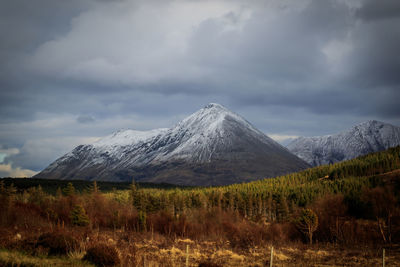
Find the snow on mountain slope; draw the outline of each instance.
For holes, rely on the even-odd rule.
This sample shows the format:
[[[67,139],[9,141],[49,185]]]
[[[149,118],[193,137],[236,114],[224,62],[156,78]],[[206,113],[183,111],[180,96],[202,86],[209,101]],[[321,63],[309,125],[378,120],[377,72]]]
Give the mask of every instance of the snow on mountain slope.
[[[120,130],[116,132],[111,135],[105,137],[92,144],[92,146],[99,153],[107,153],[110,157],[121,158],[124,156],[124,147],[132,147],[141,143],[143,143],[163,134],[169,129],[165,128],[161,128],[148,131],[138,131],[129,129],[125,130]]]
[[[371,120],[357,125],[346,131],[337,134],[317,137],[300,137],[292,141],[287,147],[290,151],[313,166],[333,163],[354,158],[366,154],[383,150],[400,145],[400,128],[389,124],[373,120]]]
[[[164,132],[168,130],[167,128],[159,128],[161,129],[156,129],[148,131],[138,131],[129,129],[125,130],[120,130],[95,142],[92,144],[94,147],[107,149],[108,148],[130,145],[141,142],[141,141],[145,141]]]
[[[145,181],[197,185],[211,185],[245,181],[268,177],[295,171],[309,167],[306,163],[292,154],[286,149],[258,130],[243,118],[218,104],[211,103],[169,129],[159,129],[145,132],[130,130],[119,131],[90,145],[82,145],[57,160],[35,177],[66,179],[109,180],[131,180],[133,176],[138,180]]]
[[[77,159],[82,158],[82,153],[86,157],[81,162],[79,169],[83,169],[90,166],[104,163],[111,160],[114,161],[118,161],[123,160],[127,152],[131,150],[132,148],[140,146],[152,139],[163,134],[163,133],[169,129],[161,128],[148,131],[139,131],[128,129],[124,130],[120,130],[93,143],[88,145],[81,145],[77,147],[72,151],[61,157],[51,164],[45,170],[48,172],[54,171],[62,165],[65,165],[73,159]]]
[[[185,119],[168,131],[160,142],[166,142],[161,150],[166,153],[161,153],[154,159],[160,161],[168,160],[172,158],[179,159],[184,159],[188,161],[202,163],[211,161],[215,152],[231,146],[235,133],[232,128],[232,125],[235,124],[237,128],[245,129],[247,135],[257,139],[268,145],[273,146],[279,145],[277,143],[256,129],[248,122],[238,115],[228,110],[219,104],[211,103],[204,108]]]

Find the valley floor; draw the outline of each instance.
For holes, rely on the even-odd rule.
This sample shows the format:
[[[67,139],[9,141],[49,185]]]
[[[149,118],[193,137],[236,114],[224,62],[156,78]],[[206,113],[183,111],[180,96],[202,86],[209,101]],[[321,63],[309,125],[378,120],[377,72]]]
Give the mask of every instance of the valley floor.
[[[144,259],[147,266],[185,266],[186,256],[186,247],[189,246],[189,266],[204,266],[200,263],[216,264],[211,266],[269,266],[271,247],[254,247],[247,250],[232,250],[229,246],[219,245],[213,242],[209,242],[195,243],[188,239],[175,241],[171,246],[164,248],[155,242],[146,242],[135,245],[136,252],[139,257],[132,266],[142,266]],[[286,245],[274,247],[273,260],[273,266],[380,266],[382,263],[382,249],[378,248],[347,248],[322,245],[308,246],[301,244]],[[385,266],[400,266],[400,250],[396,248],[389,249],[385,248]]]
[[[48,256],[38,251],[31,251],[23,252],[20,245],[15,246],[11,245],[8,249],[0,249],[0,266],[95,266],[81,260],[85,252],[85,248],[95,243],[105,243],[117,248],[121,259],[121,266],[143,266],[150,267],[163,266],[167,267],[186,266],[186,259],[188,259],[188,266],[261,266],[269,266],[271,245],[257,246],[244,249],[233,249],[228,241],[195,241],[188,239],[167,239],[161,235],[148,233],[130,235],[121,231],[94,231],[86,239],[80,242],[80,250],[71,252],[64,256]],[[289,243],[283,245],[275,244],[273,251],[273,266],[382,266],[382,247],[347,247],[328,244],[320,244],[308,245],[301,243]],[[385,266],[400,266],[400,246],[385,247]]]

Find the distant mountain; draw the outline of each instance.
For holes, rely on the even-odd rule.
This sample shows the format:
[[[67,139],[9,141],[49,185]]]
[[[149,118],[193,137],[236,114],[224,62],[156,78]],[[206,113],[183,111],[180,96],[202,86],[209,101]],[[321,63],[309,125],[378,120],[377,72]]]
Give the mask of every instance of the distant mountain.
[[[391,147],[400,145],[400,128],[389,124],[373,120],[371,120],[357,125],[346,131],[333,135],[314,137],[299,137],[286,146],[290,151],[313,166],[328,164],[350,159],[363,155],[374,152],[385,150]]]
[[[254,180],[267,177],[271,177],[307,168],[309,165],[291,153],[285,148],[258,130],[243,118],[218,104],[211,103],[180,122],[172,128],[147,131],[121,130],[92,144],[78,146],[74,150],[58,159],[34,177],[38,178],[71,179],[117,181],[129,181],[133,178],[137,181],[158,183],[162,182],[183,185],[221,185]]]

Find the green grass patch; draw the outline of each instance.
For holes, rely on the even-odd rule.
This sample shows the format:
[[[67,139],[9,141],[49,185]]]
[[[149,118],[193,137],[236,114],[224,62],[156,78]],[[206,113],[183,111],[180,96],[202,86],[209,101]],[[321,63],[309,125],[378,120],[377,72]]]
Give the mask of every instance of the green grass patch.
[[[95,266],[91,264],[80,260],[74,257],[56,257],[38,256],[34,256],[24,253],[17,251],[12,251],[1,249],[0,252],[0,266],[13,266],[28,267],[63,266],[69,266],[84,267]]]

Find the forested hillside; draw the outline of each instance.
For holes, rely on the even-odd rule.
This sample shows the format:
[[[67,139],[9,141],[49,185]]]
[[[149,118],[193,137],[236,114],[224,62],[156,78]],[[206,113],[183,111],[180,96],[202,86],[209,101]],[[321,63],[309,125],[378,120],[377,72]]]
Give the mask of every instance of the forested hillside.
[[[392,186],[393,184],[387,182],[380,175],[400,168],[400,146],[380,153],[375,153],[340,163],[312,168],[304,171],[275,178],[269,178],[254,182],[218,187],[163,190],[133,187],[133,203],[137,209],[146,212],[152,212],[160,210],[170,210],[173,214],[182,213],[193,208],[217,208],[228,211],[234,211],[247,218],[255,220],[262,218],[267,221],[280,221],[298,208],[307,206],[317,199],[330,194],[339,194],[343,196],[346,203],[351,208],[350,213],[357,216],[368,216],[362,213],[364,207],[361,201],[362,195],[366,189],[381,186]],[[397,185],[400,181],[394,180]]]

